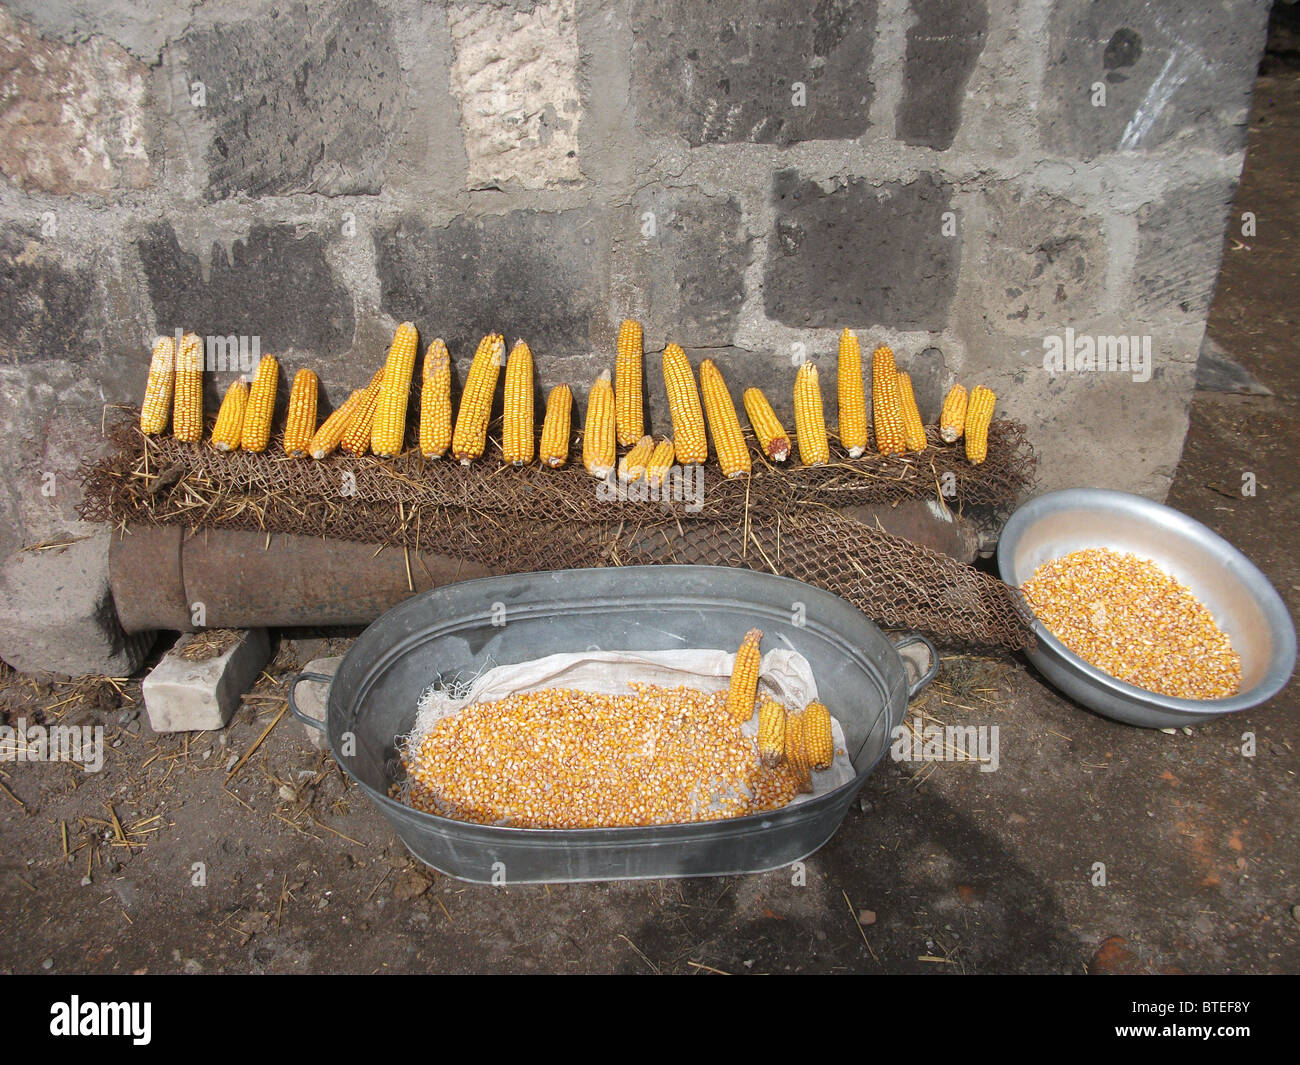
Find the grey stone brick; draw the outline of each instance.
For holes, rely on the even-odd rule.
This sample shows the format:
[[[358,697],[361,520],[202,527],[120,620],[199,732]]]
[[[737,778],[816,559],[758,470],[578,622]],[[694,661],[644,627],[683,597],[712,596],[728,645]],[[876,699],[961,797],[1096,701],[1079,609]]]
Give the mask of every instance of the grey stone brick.
[[[1139,241],[1133,276],[1134,305],[1138,312],[1147,316],[1171,314],[1202,320],[1207,313],[1216,283],[1223,249],[1224,224],[1235,194],[1235,183],[1214,180],[1169,190],[1162,201],[1147,204],[1138,211]]]
[[[203,661],[189,661],[179,654],[196,636],[183,636],[142,682],[142,693],[151,728],[156,732],[204,731],[224,728],[239,705],[242,694],[251,687],[271,656],[267,629],[242,630],[238,642],[221,655]]]
[[[0,316],[0,358],[11,364],[57,359],[80,363],[100,353],[102,346],[96,281],[90,268],[62,264],[50,245],[42,241],[32,229],[11,225],[0,232],[0,302],[5,310]]]
[[[903,75],[903,94],[896,113],[896,136],[905,143],[944,150],[950,147],[960,125],[962,104],[968,80],[986,43],[988,24],[988,7],[984,0],[912,0],[910,8],[915,20],[908,30]]]

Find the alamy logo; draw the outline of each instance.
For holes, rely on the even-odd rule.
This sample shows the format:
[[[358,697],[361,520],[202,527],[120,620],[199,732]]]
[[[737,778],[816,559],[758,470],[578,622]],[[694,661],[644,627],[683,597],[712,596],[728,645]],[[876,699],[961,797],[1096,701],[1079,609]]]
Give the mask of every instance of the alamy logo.
[[[260,335],[212,335],[202,337],[204,367],[205,372],[230,372],[251,373],[260,358]],[[175,338],[175,349],[178,354],[182,351],[183,330],[177,328]]]
[[[151,1040],[151,1003],[120,1002],[112,1003],[82,1001],[74,994],[68,1002],[56,1002],[51,1005],[50,1034],[56,1036],[129,1036],[136,1046],[148,1045]]]
[[[13,726],[0,726],[0,761],[39,762],[71,762],[81,764],[86,772],[99,772],[104,763],[104,729],[103,725],[89,726],[57,725],[48,727],[37,725],[28,726],[26,719],[19,717]]]
[[[999,769],[999,726],[924,725],[921,718],[915,717],[910,726],[905,723],[894,727],[891,732],[891,758],[895,761],[922,762],[979,762],[979,772],[991,772]]]
[[[690,513],[698,513],[703,508],[704,482],[703,466],[698,465],[670,467],[663,479],[652,484],[644,477],[630,484],[621,482],[612,472],[597,485],[597,499],[602,502],[628,501],[637,502],[675,502],[687,504],[684,509]]]
[[[1066,327],[1062,336],[1050,335],[1044,337],[1043,368],[1052,374],[1095,372],[1116,372],[1131,373],[1133,382],[1146,382],[1152,377],[1152,339],[1150,335],[1076,335],[1073,327]]]

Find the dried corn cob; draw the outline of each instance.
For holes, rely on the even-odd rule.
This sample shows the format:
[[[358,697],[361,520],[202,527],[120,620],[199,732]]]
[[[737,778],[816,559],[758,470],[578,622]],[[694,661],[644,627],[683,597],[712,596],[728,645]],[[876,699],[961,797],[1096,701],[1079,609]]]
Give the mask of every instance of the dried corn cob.
[[[736,654],[729,686],[726,705],[728,712],[737,723],[748,721],[753,714],[759,673],[761,630],[754,628],[746,633]]]
[[[613,390],[610,381],[610,374],[607,369],[598,376],[589,393],[583,441],[583,462],[587,470],[592,476],[603,479],[613,473],[616,462],[616,434]]]
[[[366,389],[357,389],[352,392],[342,405],[327,417],[317,430],[307,446],[308,453],[315,459],[323,459],[339,447],[348,424],[356,408],[366,394]]]
[[[786,710],[781,703],[769,699],[762,703],[759,710],[759,720],[758,743],[761,761],[765,766],[774,767],[782,761],[785,755]]]
[[[655,445],[652,436],[646,435],[628,452],[623,456],[618,465],[618,477],[621,482],[631,483],[637,481],[646,473],[647,465],[654,451]]]
[[[834,748],[829,709],[822,703],[814,700],[805,707],[802,717],[802,740],[804,752],[810,767],[817,770],[825,770],[830,768],[834,757]]]
[[[673,427],[673,441],[677,461],[684,465],[703,464],[707,457],[707,446],[703,413],[693,371],[683,349],[675,343],[668,343],[663,353],[662,364]]]
[[[859,340],[853,332],[845,328],[840,336],[838,366],[838,425],[840,440],[850,457],[859,457],[865,452],[868,440],[868,434],[861,354]]]
[[[423,367],[420,415],[420,450],[425,459],[441,458],[451,443],[452,431],[451,381],[450,357],[445,342],[439,337],[428,344]]]
[[[760,388],[752,387],[743,392],[743,403],[752,428],[762,450],[773,462],[784,462],[789,455],[790,447],[790,440],[765,395]]]
[[[808,466],[825,465],[829,460],[829,448],[817,368],[812,362],[804,362],[797,371],[794,388],[794,402],[796,422],[796,436],[801,462]]]
[[[383,381],[378,395],[372,428],[371,449],[377,457],[392,457],[401,453],[405,438],[406,416],[418,347],[418,336],[416,328],[411,322],[403,322],[397,328],[385,363]]]
[[[809,793],[813,791],[809,762],[805,745],[803,715],[798,712],[787,715],[785,734],[785,760],[794,771],[798,784],[798,788],[801,793]]]
[[[965,447],[967,459],[974,464],[980,464],[985,460],[987,453],[988,432],[991,422],[996,400],[995,394],[985,386],[979,384],[970,393],[965,429]]]
[[[220,406],[211,441],[217,451],[239,450],[243,423],[249,393],[247,381],[241,376],[229,386]]]
[[[195,334],[184,334],[176,361],[173,414],[172,413],[173,434],[176,439],[188,443],[198,443],[201,439],[203,424],[202,396],[203,350],[201,339]]]
[[[540,456],[544,465],[557,469],[567,464],[571,435],[572,393],[567,383],[553,387],[548,397],[541,439]]]
[[[643,335],[641,323],[628,318],[622,322],[618,335],[614,388],[616,401],[616,423],[618,445],[627,447],[636,444],[644,434],[643,373]]]
[[[900,371],[897,376],[900,400],[904,423],[904,440],[907,450],[912,452],[923,451],[928,444],[923,424],[915,398],[909,374]]]
[[[463,464],[468,464],[482,455],[485,447],[493,399],[505,351],[504,337],[499,334],[489,334],[480,341],[467,378],[453,434],[452,448],[453,456]]]
[[[316,429],[318,386],[317,376],[311,369],[299,369],[295,375],[290,394],[284,442],[285,452],[292,457],[305,457],[309,452],[309,447]]]
[[[174,339],[170,336],[158,337],[153,347],[146,390],[142,406],[140,426],[143,433],[152,435],[164,432],[171,414],[175,380],[176,348]]]
[[[278,360],[272,355],[265,355],[260,361],[250,391],[241,434],[241,449],[252,452],[263,452],[269,441],[277,388],[279,368]]]
[[[674,464],[674,446],[671,440],[661,439],[656,444],[647,465],[646,474],[648,485],[657,486],[661,484]]]
[[[373,423],[385,370],[382,368],[376,372],[352,412],[340,442],[340,446],[343,451],[358,457],[366,454],[370,450],[372,438]]]
[[[533,356],[526,342],[521,339],[516,342],[507,361],[504,390],[504,417],[502,433],[503,460],[516,467],[526,465],[533,460],[535,447],[534,430]]]
[[[906,450],[904,422],[901,397],[893,351],[883,344],[873,351],[873,416],[878,450],[884,455],[901,454]]]
[[[968,399],[966,389],[960,384],[954,384],[944,399],[940,420],[940,438],[947,443],[954,443],[963,436],[966,420]]]
[[[709,433],[724,476],[728,478],[743,476],[751,471],[751,460],[733,401],[720,372],[712,360],[706,359],[700,365],[700,382]]]

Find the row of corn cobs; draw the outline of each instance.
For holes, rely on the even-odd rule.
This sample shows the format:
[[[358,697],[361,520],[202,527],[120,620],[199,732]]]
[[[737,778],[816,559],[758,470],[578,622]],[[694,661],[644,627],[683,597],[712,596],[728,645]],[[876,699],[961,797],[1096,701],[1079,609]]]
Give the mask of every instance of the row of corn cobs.
[[[761,762],[766,766],[773,767],[784,762],[793,770],[802,792],[812,792],[811,770],[829,770],[834,760],[834,747],[829,709],[820,701],[812,701],[800,712],[790,712],[781,702],[766,698],[758,708],[758,745]],[[757,699],[757,686],[761,657],[760,649],[761,629],[751,629],[745,635],[735,657],[725,708],[738,726],[751,719]]]
[[[664,347],[662,367],[672,420],[673,438],[657,440],[644,432],[642,325],[629,318],[620,326],[614,380],[602,371],[589,392],[582,446],[583,465],[601,480],[617,471],[621,481],[660,480],[673,464],[703,464],[708,455],[705,426],[725,477],[743,476],[751,470],[751,458],[731,395],[716,364],[707,358],[699,366],[699,387],[684,350],[673,342]],[[505,368],[502,450],[504,462],[517,467],[532,464],[535,454],[533,360],[528,344],[519,339],[506,359],[504,337],[491,333],[478,344],[453,425],[450,355],[441,338],[429,343],[424,359],[419,419],[419,446],[424,458],[452,457],[468,464],[484,454],[493,400],[503,363]],[[317,426],[317,374],[304,368],[294,375],[283,447],[289,456],[323,458],[339,447],[353,455],[395,456],[402,451],[418,340],[416,327],[407,321],[398,327],[384,367]],[[147,435],[164,432],[170,412],[175,438],[197,444],[202,436],[202,341],[195,333],[182,336],[179,353],[171,336],[155,342],[140,424]],[[871,372],[876,447],[885,456],[924,450],[928,444],[908,373],[898,372],[891,348],[882,345],[873,351]],[[279,369],[275,356],[263,356],[250,387],[242,378],[231,384],[221,404],[211,442],[220,450],[264,451],[269,443]],[[846,328],[840,337],[837,385],[840,441],[852,458],[864,454],[869,442],[861,352],[857,336]],[[995,397],[984,385],[971,390],[955,384],[944,401],[940,422],[941,439],[950,444],[965,436],[965,456],[973,463],[984,462]],[[795,437],[803,465],[814,466],[830,462],[828,436],[816,364],[804,362],[794,382]],[[548,396],[538,455],[544,466],[561,467],[569,460],[573,398],[568,385],[556,385]],[[786,461],[792,444],[761,388],[748,388],[742,403],[763,453],[774,462]],[[632,449],[619,460],[618,446]]]

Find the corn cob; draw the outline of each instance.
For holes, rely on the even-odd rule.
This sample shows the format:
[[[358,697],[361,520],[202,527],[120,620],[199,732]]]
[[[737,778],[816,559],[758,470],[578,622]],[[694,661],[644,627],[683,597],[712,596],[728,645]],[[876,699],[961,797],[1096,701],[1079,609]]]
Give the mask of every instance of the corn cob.
[[[284,447],[287,454],[292,457],[305,457],[316,429],[318,386],[317,376],[311,369],[299,369],[295,375],[290,394],[285,430]]]
[[[893,351],[883,344],[873,351],[873,415],[878,449],[882,455],[902,454],[905,450],[905,431],[900,390]]]
[[[317,430],[307,446],[308,453],[315,459],[323,459],[339,447],[347,427],[357,407],[366,394],[366,389],[357,389],[352,392],[342,405],[327,417]]]
[[[785,759],[794,771],[798,784],[798,788],[801,793],[809,793],[813,791],[809,762],[805,747],[803,714],[795,713],[787,716],[785,732]]]
[[[602,479],[607,477],[614,471],[617,451],[613,390],[610,381],[610,374],[607,369],[598,376],[589,393],[583,439],[583,462],[587,470],[592,476]]]
[[[676,459],[683,465],[703,464],[708,456],[704,420],[694,374],[683,349],[675,343],[668,343],[661,359],[673,426],[673,440]]]
[[[646,473],[647,465],[655,449],[655,444],[652,436],[646,435],[628,452],[623,456],[618,465],[618,477],[620,481],[628,483],[636,482]]]
[[[252,452],[263,452],[269,441],[277,387],[279,367],[278,360],[272,355],[265,355],[260,361],[250,391],[241,434],[241,449]]]
[[[628,318],[622,322],[618,335],[614,388],[616,401],[616,423],[618,444],[625,447],[635,445],[644,434],[643,373],[643,335],[641,323]]]
[[[249,394],[248,384],[244,378],[240,377],[229,386],[220,406],[211,441],[218,451],[239,450],[243,422]]]
[[[571,437],[572,393],[567,383],[553,387],[548,396],[540,447],[540,456],[544,465],[558,469],[567,463]]]
[[[146,390],[142,406],[140,426],[143,433],[151,435],[160,433],[166,428],[171,412],[175,381],[176,349],[174,340],[171,336],[158,337],[153,348]]]
[[[376,373],[358,401],[346,426],[340,442],[341,450],[355,456],[363,456],[370,450],[372,439],[373,423],[385,372],[382,367]]]
[[[402,322],[396,330],[385,365],[383,380],[377,400],[372,430],[371,449],[377,457],[392,457],[401,453],[405,437],[406,417],[412,379],[418,348],[418,335],[415,326],[409,322]]]
[[[769,768],[777,765],[783,760],[785,753],[786,711],[781,703],[769,699],[762,703],[759,710],[758,746],[762,763]]]
[[[825,465],[829,460],[829,448],[817,368],[812,362],[805,362],[798,368],[794,388],[794,402],[796,422],[796,435],[801,461],[806,466]]]
[[[751,629],[745,635],[735,657],[726,703],[727,711],[737,723],[743,724],[753,715],[759,674],[761,630]]]
[[[503,460],[517,467],[526,465],[533,460],[535,448],[534,431],[533,357],[527,343],[520,338],[513,348],[507,361],[504,390],[504,414],[502,434]]]
[[[838,366],[838,425],[840,440],[850,457],[859,457],[866,451],[868,436],[860,343],[854,332],[845,328],[840,336]]]
[[[652,486],[659,486],[674,464],[674,447],[672,441],[667,439],[662,439],[656,443],[652,454],[647,463],[646,476],[648,484]]]
[[[743,476],[751,471],[751,460],[734,404],[721,373],[712,360],[706,359],[700,365],[700,382],[709,433],[724,476],[728,478]]]
[[[968,399],[966,389],[960,384],[954,384],[944,400],[940,420],[940,438],[947,443],[955,443],[964,434]]]
[[[829,710],[823,703],[816,701],[808,703],[802,715],[802,740],[804,752],[810,767],[817,770],[825,770],[830,768],[834,758],[834,747]]]
[[[974,464],[980,464],[985,460],[987,453],[988,432],[991,422],[996,400],[995,394],[985,386],[978,385],[970,393],[965,429],[965,447],[967,459]]]
[[[423,367],[420,415],[420,448],[425,459],[441,458],[451,443],[452,429],[451,385],[450,355],[444,341],[439,338],[432,341],[427,348]]]
[[[904,424],[904,442],[907,450],[912,452],[923,451],[928,446],[924,427],[915,398],[909,373],[899,372],[897,376],[901,406]]]
[[[189,443],[198,443],[201,439],[203,425],[202,398],[203,350],[201,339],[195,334],[184,334],[176,361],[172,422],[174,438]]]
[[[480,341],[468,375],[456,421],[452,444],[453,456],[463,464],[468,464],[482,455],[485,447],[493,399],[505,349],[504,338],[499,334],[489,334]]]
[[[774,462],[784,462],[789,455],[790,447],[790,440],[765,395],[760,388],[752,387],[744,391],[742,399],[749,420],[761,449]]]

